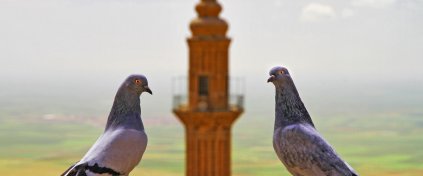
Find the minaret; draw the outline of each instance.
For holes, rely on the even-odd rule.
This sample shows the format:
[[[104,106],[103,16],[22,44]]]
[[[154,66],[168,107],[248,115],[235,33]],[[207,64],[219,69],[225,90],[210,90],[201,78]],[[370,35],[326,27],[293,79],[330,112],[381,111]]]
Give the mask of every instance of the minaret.
[[[188,95],[188,99],[186,103],[182,102],[181,95],[176,95],[174,101],[174,108],[173,110],[176,115],[185,126],[186,134],[186,176],[231,176],[231,126],[243,111],[242,103],[243,99],[243,95],[231,96],[236,99],[236,104],[230,104],[229,86],[228,49],[230,44],[230,40],[226,35],[228,28],[228,24],[218,16],[222,9],[220,5],[214,0],[202,0],[196,6],[198,17],[193,20],[190,25],[192,36],[187,39],[189,50]]]

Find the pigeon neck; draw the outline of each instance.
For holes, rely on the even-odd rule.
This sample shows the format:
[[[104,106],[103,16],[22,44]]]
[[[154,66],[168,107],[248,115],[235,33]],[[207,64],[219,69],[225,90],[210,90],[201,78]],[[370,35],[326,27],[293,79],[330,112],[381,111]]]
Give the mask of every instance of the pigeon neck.
[[[276,86],[276,93],[275,100],[276,98],[275,117],[275,128],[282,127],[290,125],[297,123],[304,123],[309,124],[314,127],[314,125],[309,114],[302,101],[295,86],[291,79],[291,84],[285,85],[287,84]]]
[[[140,115],[141,115],[140,100],[139,96],[137,93],[121,88],[117,93],[110,113],[108,119],[107,125],[106,126],[106,130],[112,127],[117,127],[121,126],[125,127],[129,125],[129,126],[143,130],[143,126]]]

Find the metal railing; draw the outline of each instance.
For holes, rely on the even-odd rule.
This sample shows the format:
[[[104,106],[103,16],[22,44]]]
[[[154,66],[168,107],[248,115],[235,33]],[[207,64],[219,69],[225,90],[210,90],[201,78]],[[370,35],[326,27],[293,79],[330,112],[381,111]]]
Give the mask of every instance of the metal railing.
[[[188,85],[187,78],[183,76],[179,76],[181,77],[175,77],[172,81],[172,92],[173,96],[172,105],[174,110],[186,110],[190,109],[188,99],[189,98],[187,93],[188,91],[187,87]],[[230,82],[229,87],[230,85],[228,100],[228,110],[243,110],[244,106],[244,95],[243,93],[245,89],[244,88],[244,79],[240,78],[233,78],[228,82]],[[211,93],[211,96],[213,96],[213,93]]]
[[[244,95],[231,95],[229,99],[229,108],[238,110],[242,110],[244,107]]]
[[[173,95],[173,101],[172,106],[173,104],[173,109],[178,109],[182,110],[184,109],[188,109],[188,97],[185,93],[185,95]]]
[[[178,95],[173,95],[173,103],[172,103],[174,111],[175,110],[188,110],[189,107],[188,102],[188,96],[185,94],[176,94]],[[242,110],[244,107],[244,95],[230,95],[228,99],[228,110]]]

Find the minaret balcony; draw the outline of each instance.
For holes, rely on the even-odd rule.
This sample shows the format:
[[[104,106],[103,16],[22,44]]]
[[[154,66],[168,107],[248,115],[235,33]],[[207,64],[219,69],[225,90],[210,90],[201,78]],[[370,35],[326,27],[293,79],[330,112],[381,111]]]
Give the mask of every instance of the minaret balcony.
[[[242,112],[244,108],[244,79],[240,78],[231,78],[229,81],[229,88],[228,92],[208,92],[207,95],[196,95],[197,99],[193,102],[190,103],[190,98],[188,88],[187,89],[188,83],[186,77],[178,77],[173,79],[172,91],[173,97],[173,111],[186,112],[212,112],[233,111]],[[227,100],[227,105],[222,108],[214,108],[212,102],[207,100],[211,99],[222,98]],[[222,94],[229,94],[226,96],[222,96]],[[191,94],[197,93],[196,91]]]

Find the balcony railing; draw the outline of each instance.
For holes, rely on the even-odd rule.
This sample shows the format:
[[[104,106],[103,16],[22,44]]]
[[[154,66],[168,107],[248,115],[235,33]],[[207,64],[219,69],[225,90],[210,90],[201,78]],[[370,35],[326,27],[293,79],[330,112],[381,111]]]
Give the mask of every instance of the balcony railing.
[[[182,109],[180,110],[188,109],[188,97],[185,93],[185,95],[173,95],[173,101],[172,106],[173,104],[173,109]]]
[[[185,94],[176,94],[178,95],[173,95],[173,109],[176,110],[187,110],[189,109],[188,100],[188,96]],[[228,110],[243,110],[244,104],[244,96],[242,95],[230,95],[228,98]],[[204,111],[206,111],[205,109]]]
[[[190,108],[189,105],[188,89],[187,88],[188,84],[187,79],[186,77],[177,77],[173,79],[172,91],[173,97],[173,101],[172,105],[174,110],[187,110]],[[226,110],[243,110],[244,106],[244,80],[240,78],[231,78],[230,81],[229,87],[230,87],[229,91],[228,102],[228,109]],[[210,96],[214,96],[212,92]]]

